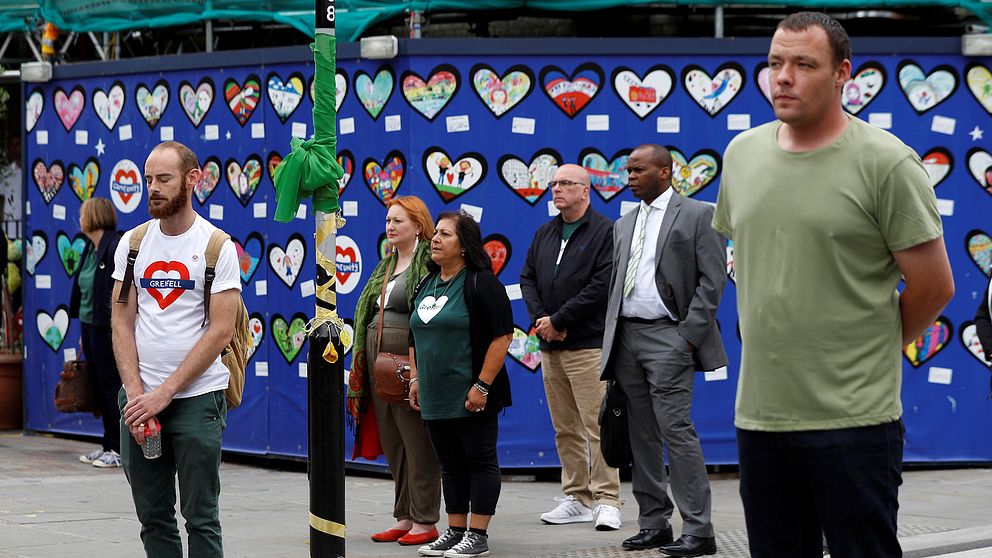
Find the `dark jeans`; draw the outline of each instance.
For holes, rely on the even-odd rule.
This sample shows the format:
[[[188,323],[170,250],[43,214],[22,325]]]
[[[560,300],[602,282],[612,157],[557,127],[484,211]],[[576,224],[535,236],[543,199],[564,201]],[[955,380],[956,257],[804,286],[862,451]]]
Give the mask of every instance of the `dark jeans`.
[[[81,322],[83,359],[87,361],[94,380],[93,386],[96,391],[103,423],[104,433],[102,444],[104,451],[114,451],[120,453],[120,433],[119,428],[120,414],[117,403],[118,393],[122,385],[113,351],[111,327],[97,326]]]
[[[447,514],[463,514],[494,515],[501,488],[501,477],[497,453],[498,415],[425,421],[431,441],[441,467],[443,494]]]
[[[737,430],[740,471],[740,491],[743,502],[752,558],[819,558],[822,554],[821,532],[825,535],[833,558],[885,558],[903,556],[897,537],[898,488],[901,483],[904,427],[900,420],[876,426],[818,431],[784,432],[765,432]]]

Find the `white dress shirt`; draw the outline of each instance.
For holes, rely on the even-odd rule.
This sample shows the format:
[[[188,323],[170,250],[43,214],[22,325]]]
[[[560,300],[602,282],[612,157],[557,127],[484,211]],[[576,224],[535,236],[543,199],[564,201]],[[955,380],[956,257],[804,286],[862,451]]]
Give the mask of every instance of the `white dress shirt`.
[[[646,228],[642,250],[636,273],[635,283],[629,295],[623,299],[620,313],[621,317],[633,317],[646,319],[675,318],[662,301],[655,278],[657,265],[656,256],[661,225],[671,199],[673,188],[669,188],[650,204],[651,208],[645,223]],[[635,223],[628,261],[632,257],[640,231]],[[641,201],[638,207],[639,212],[645,212],[648,205]],[[639,214],[637,223],[642,222]]]

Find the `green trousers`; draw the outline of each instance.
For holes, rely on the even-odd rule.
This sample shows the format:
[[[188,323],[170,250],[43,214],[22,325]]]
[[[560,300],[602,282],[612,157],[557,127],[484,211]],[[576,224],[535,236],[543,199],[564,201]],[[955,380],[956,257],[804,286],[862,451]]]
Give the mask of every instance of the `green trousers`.
[[[121,455],[123,468],[130,485],[137,515],[142,526],[140,535],[148,558],[183,558],[182,544],[175,515],[176,503],[176,477],[178,473],[181,514],[185,518],[190,558],[219,558],[223,556],[222,538],[219,511],[221,445],[223,432],[226,426],[227,408],[223,389],[191,398],[174,399],[158,416],[162,426],[162,456],[156,459],[147,460],[121,419]],[[118,402],[122,412],[127,400],[123,388],[119,391]]]

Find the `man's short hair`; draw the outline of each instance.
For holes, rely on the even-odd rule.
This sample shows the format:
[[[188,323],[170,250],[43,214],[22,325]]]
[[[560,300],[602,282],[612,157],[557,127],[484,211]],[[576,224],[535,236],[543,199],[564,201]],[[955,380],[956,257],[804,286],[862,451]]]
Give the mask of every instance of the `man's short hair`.
[[[180,158],[180,166],[181,174],[185,177],[190,171],[195,169],[199,170],[200,166],[197,157],[193,151],[183,144],[175,141],[166,141],[157,145],[153,150],[170,149],[174,151]]]
[[[670,151],[666,148],[657,144],[643,144],[636,147],[633,151],[646,151],[650,153],[650,159],[660,168],[672,168],[673,162]]]
[[[835,67],[845,60],[850,60],[852,55],[850,40],[846,31],[837,20],[822,12],[797,12],[787,17],[778,24],[777,29],[798,32],[804,31],[814,26],[822,28],[826,33],[833,55]]]

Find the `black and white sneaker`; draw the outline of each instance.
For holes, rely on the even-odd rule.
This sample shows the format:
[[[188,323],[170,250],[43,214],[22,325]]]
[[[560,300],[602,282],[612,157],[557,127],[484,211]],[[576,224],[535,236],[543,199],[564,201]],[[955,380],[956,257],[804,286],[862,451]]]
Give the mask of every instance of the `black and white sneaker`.
[[[442,554],[444,558],[473,558],[489,556],[488,537],[484,535],[470,531],[466,531],[461,541]]]
[[[418,549],[419,556],[434,556],[436,557],[445,556],[445,552],[452,548],[461,542],[463,536],[463,532],[457,532],[448,527],[435,541],[429,544],[422,546]]]

